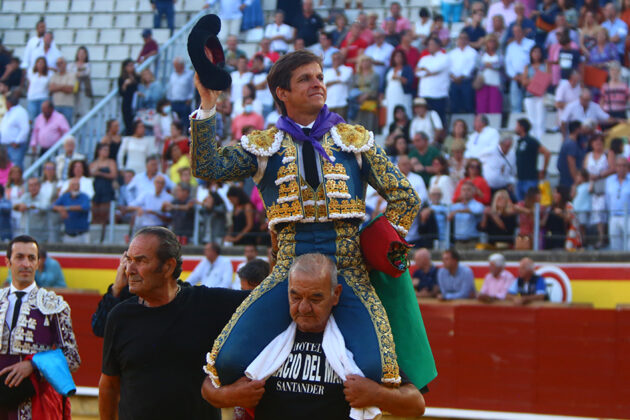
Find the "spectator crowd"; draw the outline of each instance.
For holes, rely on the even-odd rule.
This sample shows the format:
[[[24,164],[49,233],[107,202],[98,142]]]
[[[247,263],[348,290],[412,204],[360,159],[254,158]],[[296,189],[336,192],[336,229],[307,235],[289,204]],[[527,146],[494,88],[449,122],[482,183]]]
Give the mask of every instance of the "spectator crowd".
[[[226,66],[231,73],[232,85],[217,102],[217,134],[223,145],[233,145],[250,132],[274,126],[280,114],[266,85],[267,72],[280,55],[307,47],[322,58],[328,107],[346,119],[382,135],[387,155],[411,181],[422,200],[422,208],[406,240],[419,247],[453,244],[458,248],[531,249],[535,243],[546,249],[610,248],[620,250],[628,247],[624,216],[630,203],[626,109],[630,91],[624,77],[630,4],[602,1],[442,1],[440,11],[422,8],[410,19],[399,2],[391,2],[384,17],[364,12],[360,1],[357,20],[349,22],[343,10],[332,7],[324,17],[311,1],[278,2],[278,9],[265,25],[258,2],[209,1],[207,6],[221,9]],[[73,63],[65,62],[43,20],[37,23],[37,36],[30,40],[21,61],[4,49],[0,82],[7,110],[0,127],[0,183],[4,186],[1,234],[5,239],[20,231],[40,232],[50,241],[86,242],[90,223],[106,225],[111,219],[132,225],[129,233],[148,225],[170,226],[184,244],[190,241],[199,219],[201,240],[229,244],[269,244],[263,203],[251,178],[235,184],[206,183],[191,177],[187,116],[195,109],[194,74],[183,57],[175,57],[166,86],[147,68],[137,75],[136,66],[159,51],[149,28],[142,33],[145,43],[138,57],[123,61],[118,82],[123,119],[107,121],[106,133],[92,157],[76,153],[76,139],[66,138],[62,153],[44,166],[41,178],[22,179],[23,160],[30,144],[32,153],[42,154],[62,138],[90,98],[88,50],[80,47]],[[250,56],[242,50],[243,31],[261,26],[264,36]],[[378,214],[386,205],[373,189],[367,191],[368,214]],[[558,183],[549,177],[554,138],[563,138],[557,158]],[[170,11],[155,1],[157,28],[162,16],[171,28]],[[63,225],[63,232],[54,233],[47,227]],[[26,95],[26,109],[19,104],[19,95]],[[507,120],[506,132],[498,129]]]

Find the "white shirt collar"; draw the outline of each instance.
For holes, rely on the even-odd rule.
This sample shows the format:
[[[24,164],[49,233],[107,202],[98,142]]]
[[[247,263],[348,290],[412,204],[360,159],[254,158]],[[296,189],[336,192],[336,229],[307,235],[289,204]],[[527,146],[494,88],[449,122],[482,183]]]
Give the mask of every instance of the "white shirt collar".
[[[26,294],[25,296],[29,294],[36,286],[36,284],[33,280],[33,283],[26,288],[21,290],[16,288],[12,283],[11,285],[9,294],[13,294],[14,292],[19,291],[26,292]]]
[[[312,129],[313,126],[315,121],[311,122],[310,124],[306,125],[302,125],[296,122],[297,125],[301,128],[307,128]]]

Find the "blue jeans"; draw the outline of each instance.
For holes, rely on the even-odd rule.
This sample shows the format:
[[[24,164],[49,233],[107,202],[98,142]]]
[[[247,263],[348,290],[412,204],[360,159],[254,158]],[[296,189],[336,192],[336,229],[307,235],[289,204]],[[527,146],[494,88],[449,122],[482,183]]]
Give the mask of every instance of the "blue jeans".
[[[70,127],[73,123],[73,118],[74,108],[73,106],[56,106],[55,109],[63,115],[66,119]]]
[[[448,97],[440,98],[432,98],[426,97],[425,99],[430,110],[436,111],[440,117],[441,121],[442,121],[443,127],[447,127],[446,114],[448,102]]]
[[[510,103],[512,112],[522,112],[523,106],[524,91],[515,80],[511,80],[510,85]]]
[[[168,28],[172,31],[174,30],[174,6],[173,1],[169,0],[156,0],[155,3],[156,10],[154,16],[154,28],[161,28],[161,20],[162,16],[166,16],[167,24]]]
[[[7,150],[10,161],[15,165],[19,166],[20,168],[24,169],[23,164],[24,158],[28,150],[29,141],[27,140],[20,144],[18,144],[15,148],[10,144],[7,145]]]
[[[455,4],[446,3],[442,0],[441,8],[442,14],[444,18],[444,21],[448,24],[455,22],[460,22],[462,13],[463,3]]]
[[[518,180],[516,186],[516,191],[518,200],[520,201],[524,200],[527,192],[530,188],[538,188],[539,182],[538,180]]]
[[[29,100],[27,102],[27,109],[29,116],[30,121],[34,121],[37,116],[41,113],[41,107],[43,103],[44,102],[49,99],[45,98],[47,99]]]
[[[475,113],[475,92],[472,86],[472,79],[464,79],[458,83],[452,82],[449,89],[450,109],[451,113]]]

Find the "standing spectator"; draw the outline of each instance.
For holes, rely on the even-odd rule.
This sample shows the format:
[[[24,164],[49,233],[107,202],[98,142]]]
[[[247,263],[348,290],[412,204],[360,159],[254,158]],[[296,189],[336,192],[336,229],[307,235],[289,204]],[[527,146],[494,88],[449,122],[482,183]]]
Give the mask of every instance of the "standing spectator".
[[[25,188],[22,169],[16,165],[9,170],[9,179],[5,191],[5,197],[10,200],[10,203],[17,203],[25,192]],[[15,210],[11,210],[11,225],[14,232],[21,224],[21,213]]]
[[[433,24],[433,20],[431,19],[431,15],[427,7],[421,7],[418,12],[419,19],[415,21],[414,32],[414,37],[417,41],[417,47],[421,48],[425,41],[429,36],[431,32],[431,28]]]
[[[393,19],[396,25],[395,26],[396,33],[401,33],[408,30],[412,30],[411,24],[408,19],[404,18],[401,14],[402,9],[401,4],[397,1],[395,1],[390,4],[390,16],[386,17],[389,19]],[[384,21],[382,29],[386,29],[386,25]]]
[[[138,89],[136,93],[136,110],[153,111],[156,107],[158,102],[164,95],[164,91],[160,82],[156,80],[154,74],[149,68],[145,68],[140,74],[140,82],[138,85]],[[168,87],[172,86],[170,83]]]
[[[600,104],[604,112],[608,113],[611,117],[623,120],[627,118],[626,106],[630,100],[630,90],[625,82],[621,80],[621,67],[618,62],[610,63],[609,70],[610,80],[602,86],[601,91]]]
[[[378,29],[374,34],[375,43],[366,48],[365,55],[371,58],[375,71],[379,76],[379,89],[381,92],[384,88],[385,78],[387,70],[387,66],[389,65],[394,48],[391,44],[385,42],[385,33]]]
[[[268,74],[264,69],[264,57],[260,55],[255,55],[252,60],[252,70],[253,76],[251,82],[251,87],[253,90],[252,94],[261,105],[262,107],[262,114],[265,118],[273,111],[274,105],[274,101],[267,84],[266,78]]]
[[[66,192],[69,188],[69,181],[75,178],[79,180],[80,190],[83,193],[87,195],[90,200],[94,197],[94,186],[93,179],[89,177],[89,168],[85,160],[78,160],[70,162],[68,169],[68,176],[66,181],[60,181],[58,185],[61,192]]]
[[[232,110],[232,116],[235,117],[240,114],[244,113],[245,101],[251,103],[252,107],[252,111],[257,114],[262,115],[263,111],[263,106],[261,102],[257,99],[256,95],[257,91],[253,83],[248,83],[243,86],[242,91],[242,99],[238,102],[234,102]]]
[[[596,32],[595,43],[591,49],[584,54],[587,58],[589,64],[605,69],[610,65],[614,63],[619,63],[620,59],[616,45],[610,42],[608,33],[606,29],[601,28]]]
[[[56,108],[65,118],[70,126],[73,124],[74,106],[76,98],[75,93],[75,88],[78,82],[75,74],[67,71],[67,63],[64,57],[59,57],[56,62],[57,66],[57,72],[50,77],[49,84],[49,91],[52,95],[52,99]]]
[[[494,113],[502,113],[502,108],[503,98],[501,90],[501,71],[503,67],[503,61],[498,52],[499,41],[496,35],[489,35],[486,40],[485,45],[485,50],[480,59],[480,68],[477,70],[483,79],[483,86],[476,90],[476,112],[479,114]]]
[[[420,248],[415,252],[414,257],[415,271],[413,272],[412,281],[413,285],[416,290],[416,297],[436,297],[440,291],[437,279],[438,269],[432,264],[430,252],[425,248]]]
[[[571,121],[583,121],[590,120],[599,123],[614,121],[609,114],[603,111],[599,104],[593,102],[590,90],[586,88],[582,88],[579,99],[567,104],[562,113],[561,120],[563,133],[566,129],[566,125]]]
[[[179,184],[181,180],[180,179],[179,171],[183,168],[190,168],[191,166],[190,161],[187,154],[184,154],[181,149],[176,143],[172,143],[169,148],[167,153],[172,163],[168,171],[169,178],[173,184]],[[194,178],[193,181],[194,186],[198,185]]]
[[[136,217],[134,225],[134,230],[136,231],[144,227],[153,226],[166,226],[170,217],[168,213],[163,210],[164,203],[172,201],[173,197],[167,193],[165,188],[166,184],[164,176],[160,175],[156,175],[153,182],[154,188],[148,191],[141,191],[139,196],[131,203],[127,210],[136,211]]]
[[[238,39],[235,35],[231,35],[227,37],[226,46],[224,53],[226,66],[226,70],[231,71],[236,70],[237,66],[238,59],[242,57],[247,57],[245,52],[238,48]]]
[[[582,167],[586,151],[579,140],[579,136],[581,132],[581,121],[571,121],[568,126],[569,135],[564,141],[558,155],[557,166],[559,174],[559,184],[570,188],[575,182],[579,172]]]
[[[467,140],[468,134],[468,127],[465,120],[461,119],[457,119],[453,122],[451,134],[446,137],[441,145],[441,151],[447,155],[451,155],[451,150],[453,145],[456,141],[461,142],[465,145]]]
[[[6,99],[7,111],[0,122],[0,144],[5,145],[10,159],[13,164],[21,168],[29,145],[28,137],[30,129],[29,117],[28,113],[19,103],[19,95],[14,93],[7,96]]]
[[[449,64],[450,86],[449,90],[450,108],[450,113],[475,113],[474,92],[472,85],[473,74],[478,61],[478,54],[476,50],[469,45],[469,38],[467,33],[462,30],[457,39],[457,46],[448,53]]]
[[[309,47],[316,43],[317,43],[318,31],[324,27],[324,22],[320,15],[315,12],[313,8],[313,0],[303,0],[302,7],[302,11],[301,15],[297,17],[294,23],[294,27],[296,28],[296,38],[304,39],[304,46]]]
[[[385,99],[387,106],[387,124],[392,124],[394,121],[394,112],[396,107],[400,105],[404,107],[406,115],[412,115],[412,99],[414,79],[413,69],[407,63],[405,54],[402,51],[398,50],[392,52],[390,67],[386,75]]]
[[[272,64],[276,62],[280,58],[280,54],[276,52],[270,50],[270,46],[271,42],[268,38],[263,38],[259,44],[259,51],[254,54],[254,57],[260,56],[264,59],[265,69],[270,68]]]
[[[142,32],[142,36],[144,43],[136,61],[140,64],[142,63],[151,57],[158,54],[159,48],[157,43],[152,37],[152,31],[149,29],[144,29]]]
[[[505,300],[509,289],[516,280],[514,276],[509,271],[505,269],[505,258],[500,254],[496,253],[489,256],[489,272],[486,274],[483,285],[479,293],[478,298],[481,301],[490,303],[496,300]]]
[[[322,59],[322,65],[323,69],[332,67],[332,55],[340,50],[332,45],[332,38],[331,34],[327,32],[321,31],[319,35],[319,43],[312,46],[311,51],[317,55]]]
[[[427,101],[423,98],[419,97],[414,99],[413,104],[414,117],[411,122],[409,133],[412,138],[419,132],[424,132],[428,136],[430,144],[438,144],[443,139],[444,129],[440,117],[436,111],[428,110]]]
[[[351,26],[348,34],[340,46],[340,50],[345,60],[345,64],[355,70],[357,69],[356,65],[359,57],[363,55],[364,50],[367,48],[368,44],[361,36],[361,27],[358,22],[354,22]]]
[[[517,196],[519,200],[523,200],[527,191],[533,187],[538,187],[539,181],[546,179],[547,170],[551,155],[548,149],[537,140],[529,135],[531,124],[527,119],[518,119],[515,130],[515,134],[519,136],[516,147],[517,185]],[[538,171],[538,154],[544,155],[544,162],[542,170]]]
[[[43,42],[43,38],[46,31],[46,24],[44,19],[42,16],[37,22],[35,26],[35,35],[30,38],[25,46],[20,67],[25,70],[32,68],[35,61],[38,56],[34,56],[35,50],[37,50]]]
[[[6,86],[8,90],[22,90],[24,71],[20,67],[20,60],[16,57],[11,57],[9,61],[6,65],[5,69],[2,75],[0,75],[0,82]]]
[[[331,32],[332,40],[334,47],[339,47],[347,35],[349,29],[348,26],[348,21],[346,16],[342,12],[335,17],[335,28]]]
[[[474,131],[469,136],[466,146],[465,158],[480,158],[493,149],[498,145],[500,138],[499,131],[489,125],[489,120],[486,115],[476,114],[473,124]]]
[[[530,51],[529,58],[529,64],[526,65],[521,76],[521,83],[525,90],[525,94],[524,105],[529,121],[532,122],[534,137],[541,140],[545,132],[546,110],[545,112],[544,97],[545,93],[538,95],[531,93],[527,88],[538,72],[547,73],[550,71],[544,61],[542,48],[538,46],[534,46]],[[561,51],[560,56],[561,61],[565,59]]]
[[[410,124],[411,122],[406,114],[405,109],[402,105],[397,105],[394,109],[393,122],[389,126],[389,133],[385,145],[388,147],[392,146],[393,142],[389,140],[393,140],[395,136],[401,135],[407,144],[409,142],[410,134]]]
[[[584,168],[588,171],[591,184],[592,185],[591,192],[592,199],[591,204],[591,218],[590,223],[597,226],[598,236],[597,248],[601,248],[604,244],[605,226],[607,220],[606,191],[606,179],[615,172],[615,169],[609,166],[609,160],[606,152],[604,148],[604,137],[600,134],[596,134],[591,140],[591,151],[587,153],[584,159]]]
[[[177,115],[172,108],[171,103],[168,99],[164,98],[159,100],[156,106],[156,111],[154,119],[153,133],[155,137],[155,144],[158,151],[165,143],[165,138],[171,131],[172,124],[175,123],[182,125],[182,131],[184,130],[183,123],[179,121]]]
[[[514,25],[513,29],[514,39],[507,47],[505,59],[506,67],[506,73],[510,80],[510,103],[512,112],[522,112],[522,105],[524,92],[522,85],[522,81],[524,77],[523,71],[529,63],[530,52],[536,43],[532,40],[524,37],[523,28],[519,25]]]
[[[482,165],[479,159],[475,158],[471,158],[466,161],[464,178],[460,179],[456,186],[454,196],[453,194],[452,202],[456,202],[460,200],[461,190],[465,183],[470,182],[474,185],[473,193],[475,199],[484,205],[489,205],[492,197],[490,188],[482,175]]]
[[[579,236],[575,236],[577,232],[577,226],[574,224],[575,220],[575,215],[573,211],[573,207],[570,201],[570,189],[564,186],[557,186],[552,195],[552,204],[546,210],[543,216],[541,223],[545,230],[545,234],[544,249],[560,249],[565,248],[568,250],[579,248],[581,244]],[[570,242],[571,238],[575,242]],[[570,236],[573,232],[573,238]]]
[[[327,91],[327,96],[326,103],[332,112],[336,112],[344,118],[347,116],[347,111],[349,91],[349,86],[353,73],[352,68],[344,64],[344,58],[342,52],[337,52],[333,54],[333,65],[330,69],[325,69],[323,73]]]
[[[385,23],[385,42],[386,42],[396,48],[400,43],[401,39],[401,34],[396,32],[396,21],[392,18],[387,18],[384,23]]]
[[[69,65],[68,71],[75,74],[78,82],[78,89],[76,93],[74,106],[75,116],[77,120],[87,113],[91,107],[91,99],[93,95],[90,74],[89,54],[87,48],[84,46],[80,46],[77,50],[75,57],[75,61]]]
[[[191,111],[191,105],[194,93],[193,78],[193,72],[185,68],[185,60],[181,57],[177,57],[173,59],[173,66],[174,70],[169,77],[169,82],[167,86],[166,98],[171,102],[172,109],[177,115],[184,126],[187,130],[189,118],[188,117]]]
[[[52,32],[47,31],[44,35],[40,44],[33,52],[31,59],[39,57],[45,57],[46,62],[49,69],[56,70],[57,59],[62,56],[60,51],[54,42]]]
[[[155,153],[155,141],[153,136],[145,136],[145,127],[142,121],[136,120],[132,126],[132,136],[127,136],[122,138],[122,142],[117,157],[117,164],[119,168],[132,169],[135,173],[139,173],[143,171],[147,157]]]
[[[265,29],[264,36],[271,41],[270,50],[276,52],[283,54],[288,51],[288,44],[291,43],[295,35],[295,29],[284,23],[285,16],[283,10],[276,10],[274,17],[274,22],[267,25]]]
[[[172,232],[178,237],[178,241],[185,246],[193,236],[195,217],[194,201],[191,197],[191,186],[180,182],[175,188],[172,201],[164,203],[162,209],[170,214],[172,219]]]
[[[30,146],[35,154],[39,146],[40,151],[40,157],[62,138],[70,129],[70,127],[64,115],[56,110],[51,101],[47,100],[42,103],[41,112],[35,119],[30,141]]]
[[[111,119],[106,122],[106,131],[103,137],[101,138],[100,143],[107,144],[110,146],[110,151],[109,158],[116,160],[117,156],[122,140],[120,133],[120,123],[115,119]]]
[[[578,70],[582,74],[582,57],[580,54],[578,44],[570,40],[568,29],[558,32],[558,43],[551,46],[548,53],[548,61],[551,66],[552,80],[553,85],[557,85],[559,80],[568,79],[573,70]]]
[[[145,161],[145,171],[139,172],[131,171],[135,174],[132,181],[128,184],[127,188],[135,199],[136,198],[146,191],[150,191],[154,189],[154,181],[157,176],[162,176],[165,180],[167,189],[171,189],[175,186],[166,175],[159,171],[159,164],[160,158],[156,153],[148,156]]]
[[[509,289],[507,299],[518,305],[524,305],[532,302],[545,300],[547,287],[543,277],[535,273],[535,268],[533,260],[529,258],[523,258],[519,263],[519,267],[518,272],[519,276]]]
[[[491,149],[483,155],[484,165],[483,176],[491,190],[492,196],[497,191],[503,189],[513,191],[516,173],[516,160],[513,145],[513,140],[511,136],[504,136],[495,148]]]
[[[583,16],[582,23],[579,28],[580,42],[580,46],[582,54],[587,54],[596,44],[596,36],[600,29],[602,29],[595,17],[592,11],[587,11]]]
[[[43,174],[41,179],[41,183],[40,193],[45,197],[49,207],[55,199],[56,200],[58,196],[58,179],[56,175],[56,168],[54,162],[46,162],[43,167]]]
[[[502,17],[504,21],[506,27],[516,20],[517,16],[515,10],[514,0],[500,0],[489,7],[487,15],[486,26],[486,31],[489,33],[493,32],[492,21],[493,17],[498,15]]]
[[[496,247],[500,246],[503,248],[512,246],[514,242],[514,237],[517,226],[517,216],[516,211],[508,193],[506,190],[499,190],[494,194],[491,206],[484,209],[483,216],[479,225],[479,230],[485,232],[488,236],[488,243]]]
[[[212,287],[231,288],[233,273],[233,268],[229,258],[221,255],[221,248],[217,243],[211,242],[204,245],[204,254],[205,258],[201,260],[199,264],[195,267],[191,273],[185,280],[188,283],[195,285],[200,284],[207,287]]]
[[[44,57],[38,57],[35,61],[33,68],[28,70],[28,75],[27,106],[29,113],[30,120],[33,121],[41,111],[42,103],[49,98],[50,94],[49,89],[49,82],[53,72],[49,70],[49,68]]]
[[[264,119],[261,114],[254,111],[253,101],[252,97],[248,97],[242,100],[244,104],[243,109],[243,113],[235,117],[232,121],[232,139],[236,140],[247,134],[252,130],[264,130]]]
[[[434,173],[430,180],[429,189],[430,190],[437,188],[442,192],[442,197],[439,203],[446,205],[451,205],[453,194],[454,194],[455,186],[452,179],[449,175],[449,170],[448,161],[441,155],[434,157],[432,164]]]
[[[239,57],[237,61],[237,69],[231,73],[232,82],[231,89],[231,103],[237,103],[243,100],[243,86],[252,82],[253,75],[247,68],[247,57]]]
[[[440,292],[437,297],[442,300],[465,299],[473,297],[475,293],[474,276],[472,270],[468,267],[460,263],[460,255],[455,249],[450,249],[442,252],[442,259],[443,267],[439,269],[437,275]]]
[[[579,99],[582,88],[580,83],[581,77],[580,73],[576,70],[571,72],[568,80],[561,80],[555,92],[555,107],[560,118],[567,104]]]
[[[466,143],[458,138],[457,140],[453,141],[452,145],[450,146],[449,167],[450,177],[456,185],[459,181],[465,177],[466,168],[468,160],[464,156],[466,148]]]
[[[64,229],[63,243],[70,244],[89,244],[89,222],[90,198],[85,194],[80,191],[80,184],[78,178],[69,179],[68,190],[61,195],[53,205],[53,210],[59,213],[64,223],[65,231]]]
[[[96,147],[94,161],[89,165],[89,170],[94,180],[94,192],[92,212],[92,223],[97,224],[102,224],[103,228],[101,237],[101,241],[104,239],[105,227],[109,221],[110,215],[110,206],[115,197],[113,182],[118,179],[118,173],[115,161],[109,157],[109,145],[100,143]]]
[[[441,12],[449,26],[453,23],[460,22],[464,3],[462,0],[441,0]]]
[[[554,29],[548,33],[544,44],[544,48],[549,52],[552,46],[560,43],[560,34],[566,32],[569,39],[566,43],[569,44],[574,43],[577,47],[579,44],[579,35],[569,24],[564,13],[561,12],[556,15],[555,22],[555,29]]]
[[[527,241],[528,249],[531,249],[534,234],[535,210],[536,205],[540,203],[540,191],[538,187],[539,186],[528,188],[524,199],[520,201],[515,205],[515,209],[519,215],[519,239]],[[545,208],[541,206],[540,211],[540,215],[542,215]]]
[[[219,12],[218,14],[221,18],[221,23],[222,29],[218,35],[221,42],[225,42],[228,36],[237,35],[240,33],[243,15],[242,11],[244,10],[247,5],[251,4],[252,0],[235,1],[229,0],[207,0],[206,8],[219,2]]]
[[[203,220],[206,222],[203,226],[205,227],[211,242],[215,242],[222,241],[226,232],[226,216],[227,210],[226,205],[222,198],[216,190],[216,184],[213,184],[208,187],[199,187],[197,191],[197,201],[201,203],[201,211],[203,216]]]
[[[427,47],[429,54],[420,59],[416,70],[416,74],[420,79],[418,96],[425,98],[428,104],[430,109],[435,110],[440,116],[444,127],[446,124],[446,113],[448,102],[449,70],[449,59],[447,55],[441,51],[442,43],[438,38],[433,37],[428,40]]]
[[[467,33],[471,46],[477,50],[479,50],[484,44],[487,33],[483,26],[484,12],[482,11],[476,11],[471,14],[471,21],[463,28],[462,32]]]
[[[613,3],[608,3],[604,8],[605,21],[601,25],[608,33],[610,41],[616,45],[619,57],[623,57],[625,50],[625,40],[628,34],[628,27],[626,23],[617,17],[617,6]]]
[[[177,0],[151,0],[151,5],[154,12],[154,23],[153,28],[161,28],[161,21],[163,16],[166,20],[167,26],[170,30],[172,35],[174,28],[174,19],[175,15],[174,4]]]
[[[484,211],[484,205],[474,199],[477,188],[471,181],[465,181],[460,189],[461,193],[457,202],[450,207],[450,212],[447,219],[453,222],[453,236],[457,247],[474,248],[479,238],[479,233],[477,226],[481,220],[481,217]]]
[[[628,174],[628,160],[622,156],[618,156],[615,160],[615,173],[609,176],[606,180],[605,193],[606,205],[610,215],[608,223],[608,232],[610,244],[610,249],[614,251],[630,250],[630,243],[626,243],[626,238],[630,237],[630,233],[626,222],[627,216],[630,206],[630,178]]]
[[[128,223],[133,226],[133,215],[128,210],[129,204],[135,200],[135,190],[127,188],[134,177],[134,172],[131,170],[123,170],[122,173],[123,182],[120,186],[118,192],[118,196],[116,204],[116,223]]]
[[[413,144],[414,148],[409,152],[409,158],[411,159],[413,171],[423,177],[425,185],[428,185],[430,178],[434,173],[434,169],[432,165],[434,158],[440,155],[439,150],[433,146],[429,144],[429,139],[426,133],[422,132],[418,132],[413,137]]]
[[[169,149],[171,145],[176,144],[184,155],[188,155],[189,151],[189,139],[183,133],[183,128],[180,122],[173,122],[171,125],[170,136],[166,138],[162,152],[162,170],[166,171],[168,162],[171,158],[171,154],[169,153]]]
[[[73,136],[69,136],[65,138],[63,147],[65,152],[55,157],[56,169],[56,176],[59,180],[64,181],[67,179],[67,175],[69,171],[70,163],[77,160],[85,160],[85,155],[76,152],[76,141]]]
[[[524,36],[530,39],[534,39],[536,32],[536,24],[533,19],[528,18],[528,13],[526,13],[526,9],[523,3],[517,1],[514,6],[514,11],[516,15],[516,18],[513,23],[507,24],[507,28],[505,36],[507,42],[511,42],[513,38],[513,28],[516,24],[520,25],[523,30]]]
[[[351,79],[350,102],[348,109],[348,118],[350,122],[355,122],[361,125],[368,130],[374,132],[378,131],[379,126],[378,121],[378,96],[379,76],[373,69],[371,59],[364,55],[359,58],[357,66],[357,71]],[[355,112],[350,112],[353,107]]]
[[[413,33],[410,29],[401,34],[401,39],[400,44],[395,49],[401,50],[405,53],[407,60],[408,64],[414,69],[421,57],[420,51],[412,45],[413,37]]]
[[[125,59],[121,65],[121,71],[118,80],[119,93],[122,98],[122,114],[125,127],[125,134],[130,136],[133,132],[134,119],[135,115],[133,109],[133,99],[138,88],[139,78],[135,71],[134,61],[130,59]]]
[[[405,175],[416,192],[421,202],[426,203],[428,200],[428,195],[426,185],[421,176],[411,172],[412,166],[409,158],[405,155],[400,155],[398,158],[397,165],[403,175]],[[426,239],[419,228],[421,215],[419,213],[413,221],[405,238],[406,241],[416,247],[424,245]],[[380,211],[384,203],[380,197],[375,208]]]
[[[592,203],[592,196],[590,190],[590,183],[588,171],[583,167],[577,174],[575,183],[572,187],[572,201],[578,222],[581,236],[585,244],[587,241],[586,229],[589,224],[589,220],[591,215]]]
[[[227,191],[227,197],[233,206],[232,219],[232,224],[228,229],[227,235],[225,236],[224,241],[233,245],[256,244],[255,221],[255,210],[249,198],[241,188],[233,186]]]
[[[20,218],[20,223],[19,230],[24,234],[28,234],[34,237],[39,241],[47,242],[48,238],[48,211],[50,210],[51,204],[41,192],[41,184],[38,178],[33,177],[28,179],[27,184],[27,190],[17,201],[13,203],[13,210],[23,214]]]

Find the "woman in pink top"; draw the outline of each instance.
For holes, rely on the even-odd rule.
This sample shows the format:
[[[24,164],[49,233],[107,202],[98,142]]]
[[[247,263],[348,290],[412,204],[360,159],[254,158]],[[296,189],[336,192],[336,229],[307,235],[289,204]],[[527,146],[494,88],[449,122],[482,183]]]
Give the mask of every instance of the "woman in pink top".
[[[5,188],[8,181],[9,172],[13,164],[9,159],[6,147],[4,146],[0,146],[0,184]]]
[[[619,62],[615,62],[610,65],[609,70],[610,80],[602,86],[601,91],[600,104],[603,110],[615,118],[625,119],[627,118],[626,109],[628,101],[630,98],[630,91],[626,83],[621,80],[621,68]]]
[[[495,300],[504,300],[512,283],[516,280],[513,274],[505,269],[505,258],[500,254],[496,253],[489,256],[489,272],[486,276],[483,285],[477,299],[486,302],[491,302]]]

